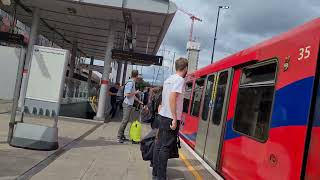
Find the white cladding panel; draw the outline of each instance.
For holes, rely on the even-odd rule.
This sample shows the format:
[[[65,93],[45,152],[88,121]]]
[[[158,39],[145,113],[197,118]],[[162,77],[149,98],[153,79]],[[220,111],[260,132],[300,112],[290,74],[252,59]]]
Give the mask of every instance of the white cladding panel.
[[[189,63],[188,68],[188,73],[191,73],[197,70],[198,68],[199,52],[198,50],[189,50],[188,53],[188,59]]]
[[[191,49],[192,50],[200,50],[200,43],[199,42],[189,41],[187,43],[187,50]]]
[[[4,46],[0,46],[0,56],[1,54],[0,61],[0,99],[7,100],[12,100],[13,98],[14,89],[16,81],[18,68],[19,60],[20,58],[24,58],[25,52],[25,50],[20,48],[16,48]]]
[[[53,102],[59,102],[60,98],[60,94],[62,87],[62,83],[64,82],[65,72],[67,60],[69,56],[69,51],[62,49],[53,48],[38,46],[34,46],[33,52],[29,78],[28,82],[27,93],[26,98],[37,100]]]
[[[145,11],[155,12],[162,13],[167,13],[169,9],[168,10],[169,2],[164,1],[152,0],[128,0],[127,2],[126,0],[125,8],[138,10]]]
[[[81,2],[96,4],[111,6],[121,8],[123,3],[123,0],[85,0]]]

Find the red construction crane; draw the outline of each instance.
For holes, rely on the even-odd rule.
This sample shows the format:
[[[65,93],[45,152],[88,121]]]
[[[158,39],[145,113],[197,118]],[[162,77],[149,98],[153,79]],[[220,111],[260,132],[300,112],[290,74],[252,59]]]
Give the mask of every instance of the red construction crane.
[[[177,9],[184,13],[188,15],[189,16],[190,16],[191,21],[192,19],[191,25],[189,37],[189,41],[193,41],[193,31],[194,21],[196,20],[202,22],[202,19],[201,19],[190,13],[182,9],[179,8]]]

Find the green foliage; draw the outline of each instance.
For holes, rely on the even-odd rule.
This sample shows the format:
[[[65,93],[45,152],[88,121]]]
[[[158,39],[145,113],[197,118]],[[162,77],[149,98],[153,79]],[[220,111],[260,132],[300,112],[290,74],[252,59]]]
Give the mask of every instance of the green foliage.
[[[149,82],[144,81],[136,83],[136,89],[142,90],[146,87],[151,87],[151,84]]]

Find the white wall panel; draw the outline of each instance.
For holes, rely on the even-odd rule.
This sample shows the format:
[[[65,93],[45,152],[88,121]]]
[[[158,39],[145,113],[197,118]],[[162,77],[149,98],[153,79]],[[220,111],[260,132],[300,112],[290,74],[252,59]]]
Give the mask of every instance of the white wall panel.
[[[4,46],[0,46],[0,99],[8,100],[12,100],[13,98],[14,89],[16,81],[19,59],[24,57],[25,52],[24,49]]]

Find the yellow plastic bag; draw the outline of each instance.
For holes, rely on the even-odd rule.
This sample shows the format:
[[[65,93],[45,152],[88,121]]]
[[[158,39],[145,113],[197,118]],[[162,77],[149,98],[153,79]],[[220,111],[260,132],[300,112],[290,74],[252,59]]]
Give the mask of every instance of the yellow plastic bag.
[[[136,120],[131,124],[130,128],[129,137],[130,135],[130,140],[134,143],[139,143],[141,140],[141,126],[142,126],[140,122],[137,120]]]

